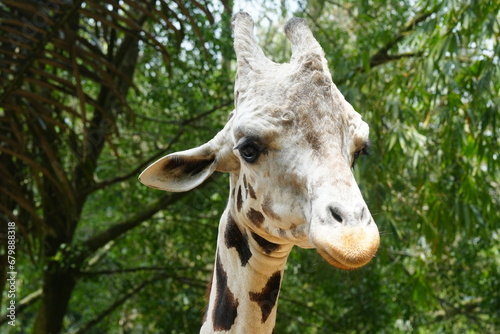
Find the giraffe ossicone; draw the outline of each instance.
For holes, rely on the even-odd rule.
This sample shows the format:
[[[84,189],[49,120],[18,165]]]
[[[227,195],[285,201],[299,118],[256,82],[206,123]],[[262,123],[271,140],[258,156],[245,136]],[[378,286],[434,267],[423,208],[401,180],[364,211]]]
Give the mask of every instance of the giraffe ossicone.
[[[208,305],[201,333],[272,333],[275,323],[277,303],[285,265],[292,247],[314,248],[333,266],[347,270],[363,267],[374,257],[379,245],[379,233],[352,173],[353,162],[368,146],[368,126],[342,95],[333,83],[323,51],[303,19],[293,18],[285,25],[285,32],[292,45],[292,55],[290,63],[278,64],[266,58],[253,33],[253,22],[248,14],[242,12],[235,15],[232,20],[237,66],[234,100],[235,108],[223,129],[211,140],[200,147],[167,155],[151,165],[140,175],[139,180],[147,186],[168,191],[187,191],[201,184],[215,171],[230,173],[230,198],[220,221],[214,270]]]

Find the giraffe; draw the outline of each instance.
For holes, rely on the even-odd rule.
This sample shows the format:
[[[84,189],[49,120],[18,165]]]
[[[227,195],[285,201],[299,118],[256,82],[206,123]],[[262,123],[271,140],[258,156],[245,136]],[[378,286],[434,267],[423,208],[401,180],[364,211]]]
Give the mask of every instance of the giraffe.
[[[292,18],[285,26],[285,33],[292,46],[292,56],[289,63],[277,64],[266,58],[253,33],[254,22],[247,13],[241,12],[232,16],[232,25],[237,63],[234,98],[235,107],[223,129],[208,142],[196,148],[167,155],[150,165],[139,177],[140,182],[150,187],[168,191],[187,191],[201,184],[215,171],[230,173],[230,188],[228,204],[220,219],[213,276],[209,289],[209,300],[200,333],[272,333],[275,325],[278,297],[287,259],[294,245],[304,248],[316,248],[320,255],[333,266],[346,270],[362,267],[374,257],[379,245],[379,232],[355,181],[352,171],[354,161],[367,150],[369,127],[333,84],[323,50],[313,36],[304,19]]]

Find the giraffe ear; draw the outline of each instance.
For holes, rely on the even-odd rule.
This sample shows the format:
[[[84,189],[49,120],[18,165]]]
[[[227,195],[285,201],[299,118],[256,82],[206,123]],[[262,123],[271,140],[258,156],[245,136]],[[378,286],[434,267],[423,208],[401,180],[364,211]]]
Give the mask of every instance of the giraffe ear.
[[[139,181],[145,185],[154,188],[167,191],[178,192],[188,191],[196,187],[205,181],[214,171],[229,172],[239,169],[239,160],[232,152],[232,147],[229,145],[224,145],[223,136],[223,130],[218,135],[207,143],[201,146],[189,150],[173,153],[161,158],[146,168],[139,176]]]
[[[188,150],[167,155],[148,166],[139,176],[139,181],[147,186],[161,190],[177,192],[187,191],[199,185],[209,177],[216,169],[216,158],[215,153],[205,150],[203,146]]]

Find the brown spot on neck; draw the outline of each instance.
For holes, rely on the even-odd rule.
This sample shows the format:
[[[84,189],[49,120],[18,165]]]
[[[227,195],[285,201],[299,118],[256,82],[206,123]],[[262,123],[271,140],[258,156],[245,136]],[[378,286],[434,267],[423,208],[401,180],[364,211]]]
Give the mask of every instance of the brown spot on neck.
[[[246,176],[244,173],[243,178],[243,185],[245,189],[245,195],[247,199],[250,194],[250,198],[257,199],[256,194],[251,184],[247,181]]]
[[[236,201],[237,208],[238,212],[241,211],[242,206],[243,202],[241,190],[241,186],[239,186],[238,189]]]
[[[254,292],[249,292],[250,300],[257,303],[261,309],[262,318],[260,322],[265,323],[273,309],[278,299],[281,281],[281,272],[277,271],[271,276],[262,290],[258,293]]]
[[[219,256],[217,254],[215,274],[217,279],[216,282],[216,297],[213,312],[213,327],[214,331],[226,331],[230,330],[234,323],[237,316],[237,310],[239,303],[230,290],[227,283],[227,274],[224,270]]]
[[[251,222],[258,227],[260,227],[264,221],[265,219],[265,218],[262,213],[252,208],[250,208],[246,215]]]
[[[266,254],[270,254],[274,251],[278,250],[280,247],[280,245],[271,242],[253,232],[251,233],[252,237]]]
[[[249,246],[247,236],[243,234],[236,223],[232,217],[230,213],[228,213],[228,217],[227,224],[224,235],[226,245],[228,249],[234,247],[236,250],[240,259],[242,267],[245,267],[252,255]]]
[[[257,199],[256,194],[251,184],[249,182],[248,184],[248,190],[251,198],[256,199]]]

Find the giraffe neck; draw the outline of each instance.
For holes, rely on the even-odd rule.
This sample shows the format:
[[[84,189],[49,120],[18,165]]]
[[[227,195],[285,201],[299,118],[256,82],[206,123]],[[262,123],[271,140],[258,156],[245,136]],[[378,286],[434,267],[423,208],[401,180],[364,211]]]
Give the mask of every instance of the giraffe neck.
[[[239,225],[233,218],[228,207],[222,216],[220,221],[215,264],[208,305],[203,325],[199,333],[272,333],[275,323],[278,297],[287,259],[292,247],[291,245],[279,245],[269,242]]]

